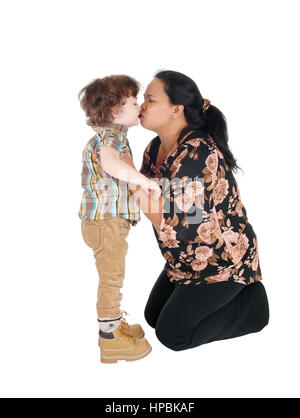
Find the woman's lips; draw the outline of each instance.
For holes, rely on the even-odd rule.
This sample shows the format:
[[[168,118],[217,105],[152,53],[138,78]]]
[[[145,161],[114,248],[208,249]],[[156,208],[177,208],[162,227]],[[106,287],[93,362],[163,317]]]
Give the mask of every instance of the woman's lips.
[[[139,119],[143,118],[144,115],[143,114],[139,114],[138,118],[139,116]]]

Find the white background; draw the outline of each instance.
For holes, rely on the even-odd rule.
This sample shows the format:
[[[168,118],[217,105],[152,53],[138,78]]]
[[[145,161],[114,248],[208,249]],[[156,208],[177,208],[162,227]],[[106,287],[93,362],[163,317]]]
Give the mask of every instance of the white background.
[[[11,0],[0,5],[1,65],[1,270],[0,307],[0,396],[16,397],[299,397],[299,304],[300,278],[297,263],[299,259],[298,181],[299,149],[299,30],[296,0],[270,1],[207,0],[115,1],[15,1]],[[262,273],[270,304],[270,323],[262,332],[230,340],[215,342],[188,351],[174,352],[164,347],[144,320],[143,311],[149,293],[164,264],[149,222],[146,216],[130,233],[122,307],[130,313],[127,321],[141,323],[153,348],[152,353],[144,360],[107,365],[100,363],[97,343],[96,296],[98,278],[92,254],[81,238],[78,214],[82,191],[80,183],[82,149],[92,134],[77,100],[78,91],[94,78],[123,73],[133,76],[142,83],[140,102],[145,89],[157,70],[168,69],[184,72],[196,82],[202,94],[221,110],[227,118],[231,148],[243,171],[236,176],[249,220],[258,236]],[[139,126],[128,130],[136,167],[140,167],[143,150],[155,134]]]

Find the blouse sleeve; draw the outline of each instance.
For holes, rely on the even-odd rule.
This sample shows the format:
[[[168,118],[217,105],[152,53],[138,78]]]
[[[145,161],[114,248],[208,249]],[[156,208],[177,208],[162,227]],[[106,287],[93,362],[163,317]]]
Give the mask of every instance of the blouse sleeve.
[[[216,222],[212,196],[212,185],[217,168],[217,155],[211,152],[208,146],[199,139],[193,139],[185,144],[180,148],[180,152],[172,162],[169,168],[168,180],[162,185],[162,194],[164,199],[163,216],[159,234],[160,239],[176,246],[176,242],[181,241],[194,241],[199,239],[199,231],[201,236],[206,233],[209,236],[210,230],[205,231],[211,226],[210,220]]]
[[[151,177],[151,173],[150,169],[151,165],[150,151],[152,144],[154,140],[151,140],[149,144],[147,146],[144,152],[143,157],[142,164],[139,172],[147,177]]]

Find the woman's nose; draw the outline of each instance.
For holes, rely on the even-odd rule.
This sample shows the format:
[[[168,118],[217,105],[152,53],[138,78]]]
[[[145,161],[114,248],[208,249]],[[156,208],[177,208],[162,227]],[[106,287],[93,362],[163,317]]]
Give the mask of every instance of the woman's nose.
[[[142,110],[146,109],[145,108],[145,103],[146,102],[142,103],[140,107],[141,107]]]

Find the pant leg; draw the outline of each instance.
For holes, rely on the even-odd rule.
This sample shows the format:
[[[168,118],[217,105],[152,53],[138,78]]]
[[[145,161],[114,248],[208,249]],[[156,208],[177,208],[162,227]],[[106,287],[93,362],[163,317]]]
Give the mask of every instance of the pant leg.
[[[130,223],[126,219],[118,217],[99,221],[82,221],[82,234],[85,241],[93,250],[99,277],[99,281],[97,295],[97,314],[99,318],[114,318],[121,315],[120,304],[122,297],[121,291],[125,274],[125,258],[127,253],[128,247],[126,239],[130,229]]]
[[[156,334],[159,340],[169,348],[178,351],[194,347],[217,340],[231,338],[259,331],[268,323],[269,313],[266,293],[261,281],[250,285],[244,285],[232,282],[220,282],[206,285],[192,286],[177,286],[172,294],[162,309],[156,325]]]
[[[159,276],[151,291],[145,308],[144,315],[147,322],[151,327],[155,328],[161,310],[172,293],[175,288],[174,284],[171,283],[165,273],[165,268]]]
[[[257,282],[246,286],[244,290],[230,303],[222,308],[218,311],[206,318],[195,330],[191,347],[199,346],[199,339],[203,343],[237,337],[261,331],[269,322],[269,308],[267,295],[262,282]],[[212,326],[214,331],[207,340],[203,339],[203,335],[208,335],[208,331]]]

